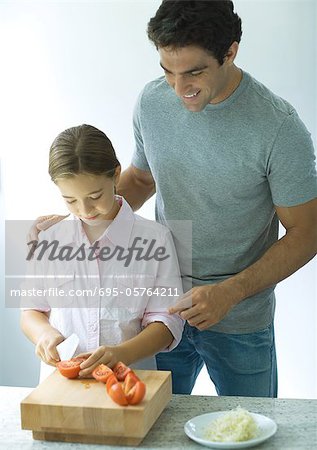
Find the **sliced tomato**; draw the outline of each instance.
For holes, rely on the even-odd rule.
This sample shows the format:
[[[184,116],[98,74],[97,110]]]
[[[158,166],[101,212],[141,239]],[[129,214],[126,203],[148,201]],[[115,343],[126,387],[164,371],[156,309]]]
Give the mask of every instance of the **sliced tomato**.
[[[57,367],[60,373],[67,378],[71,379],[76,378],[77,378],[81,369],[80,368],[80,364],[86,360],[86,358],[80,357],[76,357],[69,360],[61,361],[56,364]]]
[[[125,378],[128,373],[132,371],[132,369],[124,364],[123,362],[119,362],[113,367],[113,371],[119,381],[124,381]]]
[[[146,392],[146,388],[145,384],[141,381],[137,381],[133,387],[125,394],[127,400],[130,405],[135,405],[139,403],[143,400],[144,397]]]
[[[120,383],[119,379],[117,378],[115,368],[112,373],[108,376],[106,383],[106,388],[109,395],[115,402],[122,406],[133,405],[140,403],[144,397],[146,392],[146,388],[145,383],[142,382],[133,371],[133,370],[124,365],[120,362],[120,369],[124,369],[123,372],[116,370],[120,378],[125,377],[123,383]],[[128,371],[124,370],[129,369]]]
[[[134,373],[132,369],[126,376],[125,378],[123,388],[126,395],[135,385],[140,380],[135,373]]]
[[[78,361],[81,365],[81,363],[88,359],[89,356],[83,357],[85,356],[80,356],[72,358],[68,361],[72,361],[77,363]]]
[[[111,385],[108,392],[109,395],[113,401],[122,406],[127,406],[128,404],[128,402],[123,390],[122,385],[118,382],[116,383]]]
[[[113,374],[113,371],[107,366],[103,364],[100,364],[100,365],[96,367],[92,373],[92,376],[98,381],[105,383],[111,374]]]
[[[145,395],[146,389],[146,387],[144,383],[139,379],[135,373],[131,370],[126,376],[123,385],[124,392],[126,396],[128,403],[132,405],[139,404],[137,403],[141,402]]]
[[[113,372],[112,374],[110,374],[108,378],[106,384],[106,388],[109,395],[109,393],[110,387],[115,384],[119,382],[118,381],[115,375],[114,374]]]

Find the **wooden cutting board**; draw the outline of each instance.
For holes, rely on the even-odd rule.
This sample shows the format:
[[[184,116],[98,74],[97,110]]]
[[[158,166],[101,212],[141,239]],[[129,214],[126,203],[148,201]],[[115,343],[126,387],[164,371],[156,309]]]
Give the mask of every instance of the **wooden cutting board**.
[[[108,395],[104,384],[91,379],[81,379],[70,380],[64,377],[56,370],[24,399],[21,403],[21,421],[22,429],[32,430],[34,439],[53,441],[124,445],[138,445],[146,435],[171,399],[172,393],[171,373],[166,371],[135,370],[136,375],[146,384],[146,396],[139,405],[122,407],[113,402]]]

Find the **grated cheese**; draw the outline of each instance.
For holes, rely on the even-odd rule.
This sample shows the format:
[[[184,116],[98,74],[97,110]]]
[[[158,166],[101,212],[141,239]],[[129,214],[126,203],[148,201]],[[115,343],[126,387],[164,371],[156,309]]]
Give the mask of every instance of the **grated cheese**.
[[[246,410],[238,406],[236,409],[232,410],[216,419],[209,425],[204,434],[204,438],[212,441],[225,442],[236,442],[249,440],[254,438],[258,435],[259,429],[252,415]]]

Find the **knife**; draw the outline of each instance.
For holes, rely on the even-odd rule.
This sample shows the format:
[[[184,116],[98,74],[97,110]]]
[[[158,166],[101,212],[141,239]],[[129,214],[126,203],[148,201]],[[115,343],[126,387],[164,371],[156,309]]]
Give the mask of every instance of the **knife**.
[[[79,337],[74,333],[73,333],[56,347],[57,350],[61,361],[67,360],[71,359],[74,355],[78,346],[79,342]]]

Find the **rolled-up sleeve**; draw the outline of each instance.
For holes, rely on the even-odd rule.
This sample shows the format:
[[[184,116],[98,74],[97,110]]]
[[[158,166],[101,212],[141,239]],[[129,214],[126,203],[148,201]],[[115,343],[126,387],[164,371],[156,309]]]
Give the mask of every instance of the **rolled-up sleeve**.
[[[142,323],[142,327],[144,328],[151,323],[156,322],[160,322],[164,324],[170,331],[173,335],[174,339],[170,345],[166,348],[162,350],[162,352],[166,351],[170,351],[174,349],[179,343],[181,339],[184,326],[184,322],[178,314],[174,314],[172,315],[168,314],[150,313],[145,313]]]
[[[177,314],[169,314],[168,309],[176,303],[183,293],[181,276],[175,247],[171,233],[167,228],[164,243],[165,252],[168,258],[160,261],[153,289],[153,295],[149,298],[142,322],[142,329],[153,322],[162,322],[170,331],[174,338],[173,342],[163,351],[171,351],[178,345],[181,339],[185,321]]]

